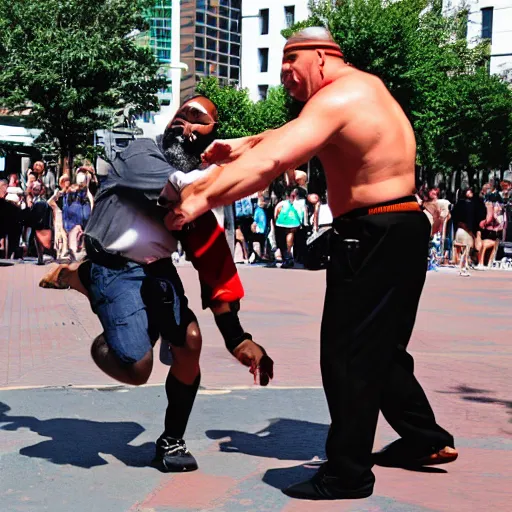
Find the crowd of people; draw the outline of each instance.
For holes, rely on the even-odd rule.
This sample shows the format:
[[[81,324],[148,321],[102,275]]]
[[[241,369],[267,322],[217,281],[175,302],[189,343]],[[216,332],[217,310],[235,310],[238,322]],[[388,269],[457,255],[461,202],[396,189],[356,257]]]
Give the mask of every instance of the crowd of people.
[[[432,226],[429,266],[431,270],[435,270],[441,265],[455,265],[459,267],[461,275],[467,277],[470,269],[483,270],[498,265],[508,267],[509,259],[504,251],[502,242],[511,241],[507,219],[510,213],[512,195],[511,191],[512,185],[509,180],[492,180],[483,185],[479,193],[469,186],[462,187],[457,193],[452,204],[446,197],[446,193],[438,187],[423,188],[418,192],[418,197]]]
[[[57,180],[54,173],[38,160],[27,173],[10,174],[7,180],[0,180],[0,255],[6,259],[15,258],[37,257],[38,264],[44,264],[44,254],[58,261],[75,261],[84,255],[83,234],[94,204],[94,195],[99,185],[93,166],[81,166],[76,169],[74,183],[66,173]],[[233,206],[235,225],[234,245],[239,245],[243,263],[262,263],[283,268],[292,268],[297,265],[310,269],[323,268],[328,260],[328,247],[332,216],[325,194],[314,193],[309,190],[307,172],[297,170],[276,181],[263,191],[235,202]],[[420,187],[417,198],[432,225],[429,270],[435,270],[444,265],[459,266],[461,276],[469,276],[469,269],[482,270],[495,266],[507,266],[509,261],[500,247],[500,241],[506,241],[507,213],[511,211],[512,183],[508,180],[491,180],[483,185],[479,193],[467,186],[458,190],[450,202],[447,198],[447,193],[439,187]]]
[[[68,260],[73,261],[83,256],[83,233],[94,204],[94,197],[97,187],[97,181],[93,166],[81,166],[75,170],[73,183],[68,174],[62,175],[57,181],[54,173],[41,161],[36,161],[26,173],[10,174],[8,180],[0,179],[0,255],[6,259],[21,259],[29,257],[37,257],[37,264],[44,265],[44,256],[47,255],[57,260]]]
[[[281,268],[293,268],[296,263],[310,269],[322,268],[327,260],[328,230],[332,222],[332,214],[327,203],[326,195],[321,195],[308,190],[307,172],[296,170],[257,194],[235,202],[236,244],[240,244],[244,262],[249,263],[267,262],[271,266],[280,265]]]

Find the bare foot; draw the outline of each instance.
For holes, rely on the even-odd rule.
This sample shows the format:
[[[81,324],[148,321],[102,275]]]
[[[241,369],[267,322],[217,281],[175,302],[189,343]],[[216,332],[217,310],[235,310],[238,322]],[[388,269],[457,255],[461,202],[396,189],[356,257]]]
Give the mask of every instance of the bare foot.
[[[418,462],[422,465],[426,466],[433,465],[437,465],[449,463],[455,461],[458,457],[458,451],[454,448],[446,446],[446,447],[426,457],[419,459]]]

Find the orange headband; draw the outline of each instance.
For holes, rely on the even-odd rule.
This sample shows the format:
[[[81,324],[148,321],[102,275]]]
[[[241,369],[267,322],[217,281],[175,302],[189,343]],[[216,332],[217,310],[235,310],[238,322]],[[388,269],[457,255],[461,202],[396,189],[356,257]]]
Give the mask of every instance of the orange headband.
[[[307,41],[302,41],[292,42],[285,45],[284,50],[284,56],[288,53],[293,51],[306,50],[316,50],[320,49],[325,51],[326,54],[337,57],[343,58],[343,54],[339,46],[333,40],[333,42],[317,40],[311,40]]]

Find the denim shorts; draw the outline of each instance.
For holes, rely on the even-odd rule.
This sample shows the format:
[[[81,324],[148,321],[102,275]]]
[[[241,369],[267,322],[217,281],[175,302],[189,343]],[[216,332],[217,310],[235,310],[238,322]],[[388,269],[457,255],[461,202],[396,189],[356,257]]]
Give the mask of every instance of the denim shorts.
[[[98,316],[103,328],[106,342],[112,352],[124,363],[132,364],[142,359],[160,337],[175,346],[184,346],[187,327],[191,322],[196,320],[194,313],[189,309],[183,286],[171,259],[164,259],[150,265],[142,265],[132,262],[116,268],[110,268],[95,263],[91,264],[89,293],[92,309]]]

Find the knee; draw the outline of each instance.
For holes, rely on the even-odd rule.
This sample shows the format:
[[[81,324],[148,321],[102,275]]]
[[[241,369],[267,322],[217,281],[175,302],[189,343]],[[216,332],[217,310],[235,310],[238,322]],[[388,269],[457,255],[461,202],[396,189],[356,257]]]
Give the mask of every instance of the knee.
[[[189,356],[196,356],[199,358],[202,346],[202,335],[197,322],[192,322],[187,328],[185,345],[184,348]]]
[[[153,351],[149,350],[145,356],[139,361],[130,365],[127,365],[127,369],[126,374],[128,383],[134,386],[138,386],[146,384],[152,372],[153,362]]]

